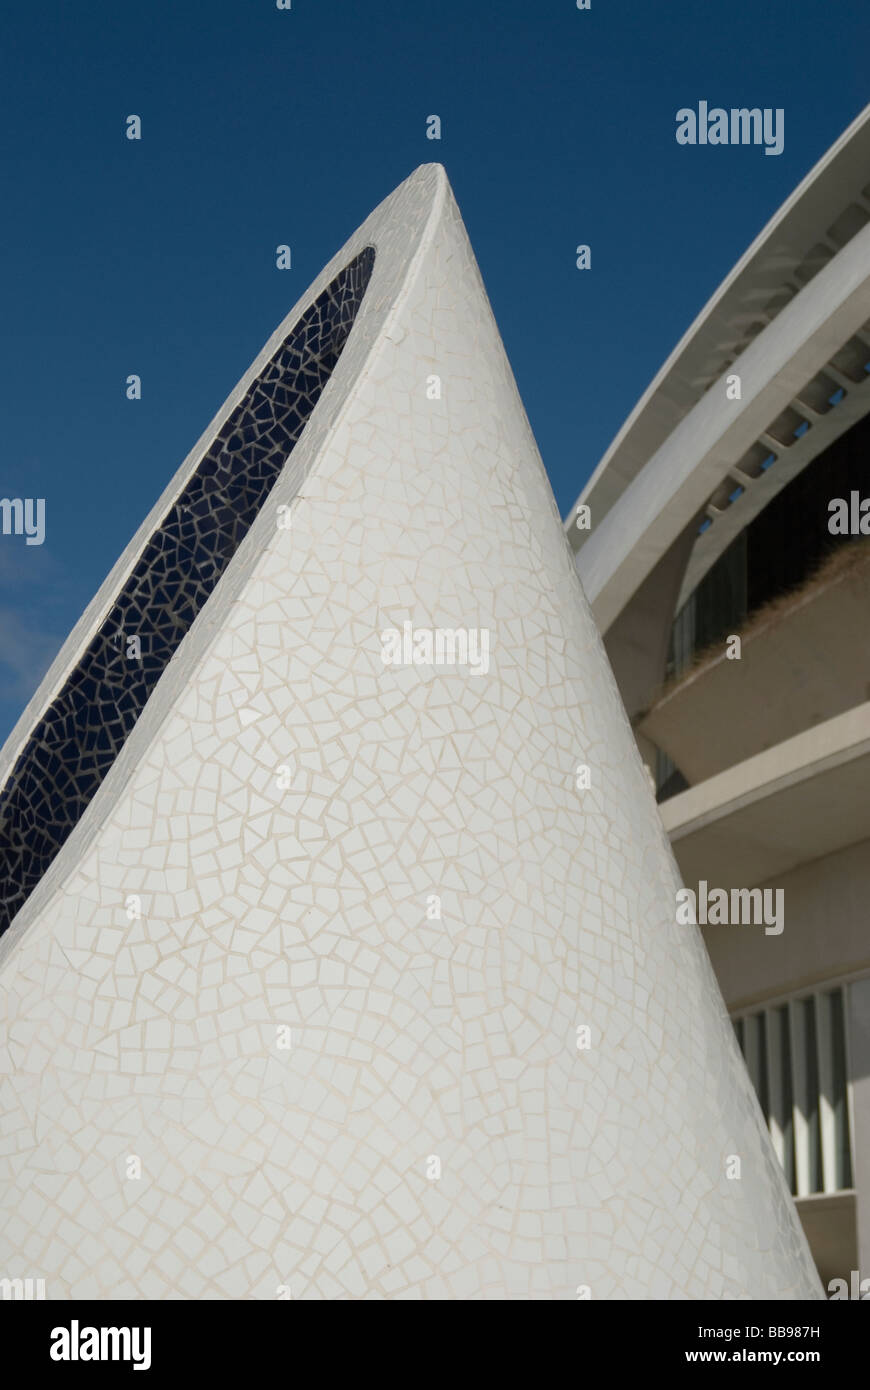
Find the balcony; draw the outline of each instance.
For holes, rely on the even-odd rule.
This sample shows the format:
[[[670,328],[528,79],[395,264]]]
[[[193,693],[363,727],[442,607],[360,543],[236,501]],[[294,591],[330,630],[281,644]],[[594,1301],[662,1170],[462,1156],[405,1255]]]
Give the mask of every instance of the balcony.
[[[693,665],[665,686],[657,700],[637,723],[637,732],[667,754],[691,787],[869,700],[870,692],[870,541],[861,540],[839,548],[801,587],[759,608],[737,632],[741,639],[741,658],[728,659],[724,640],[700,655]]]

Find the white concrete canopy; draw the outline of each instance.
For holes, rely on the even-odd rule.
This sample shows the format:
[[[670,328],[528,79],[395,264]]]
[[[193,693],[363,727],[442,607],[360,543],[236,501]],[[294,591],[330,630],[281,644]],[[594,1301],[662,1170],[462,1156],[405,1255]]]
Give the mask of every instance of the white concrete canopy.
[[[774,318],[687,414],[592,531],[578,556],[578,568],[602,632],[606,632],[670,547],[701,512],[716,487],[806,383],[870,317],[870,223]],[[739,404],[727,397],[725,376],[733,372],[740,376],[744,391]]]
[[[868,219],[870,204],[870,109],[868,105],[826,152],[766,224],[699,313],[637,403],[582,490],[567,519],[566,529],[575,550],[589,540],[591,532],[577,531],[573,523],[579,503],[590,505],[597,526],[686,415],[764,326],[777,315],[799,287],[805,285],[826,262]]]

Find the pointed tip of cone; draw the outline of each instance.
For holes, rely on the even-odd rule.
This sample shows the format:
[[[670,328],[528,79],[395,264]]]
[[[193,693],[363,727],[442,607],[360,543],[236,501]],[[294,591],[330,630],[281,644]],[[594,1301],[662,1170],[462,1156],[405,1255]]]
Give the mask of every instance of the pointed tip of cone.
[[[439,162],[432,161],[423,163],[416,167],[409,177],[408,182],[420,179],[427,175],[434,173],[438,182],[449,186],[449,179],[444,165]]]

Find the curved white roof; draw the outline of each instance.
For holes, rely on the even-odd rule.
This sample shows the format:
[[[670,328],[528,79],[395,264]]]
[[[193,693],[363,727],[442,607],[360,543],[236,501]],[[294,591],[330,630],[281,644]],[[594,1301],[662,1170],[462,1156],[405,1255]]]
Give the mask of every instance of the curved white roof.
[[[573,523],[579,503],[590,505],[594,531],[648,461],[719,376],[787,304],[867,221],[870,198],[870,109],[869,105],[835,142],[766,225],[694,321],[636,405],[584,487],[564,523],[575,551],[587,544],[591,532],[577,530]]]

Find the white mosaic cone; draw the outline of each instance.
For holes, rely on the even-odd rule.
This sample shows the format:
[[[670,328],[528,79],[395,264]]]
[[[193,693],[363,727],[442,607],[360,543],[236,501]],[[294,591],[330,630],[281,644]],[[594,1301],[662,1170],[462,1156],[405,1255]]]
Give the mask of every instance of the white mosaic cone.
[[[4,753],[8,765],[204,448],[303,310],[368,245],[376,249],[373,273],[348,343],[278,483],[160,680],[106,780],[1,942],[0,1276],[45,1278],[47,1298],[578,1298],[814,1298],[821,1289],[697,930],[675,923],[677,873],[444,172],[425,165],[371,215],[292,312],[206,433],[76,629]],[[490,633],[489,667],[383,664],[381,633],[404,626]],[[592,786],[576,789],[579,764],[589,765]]]

